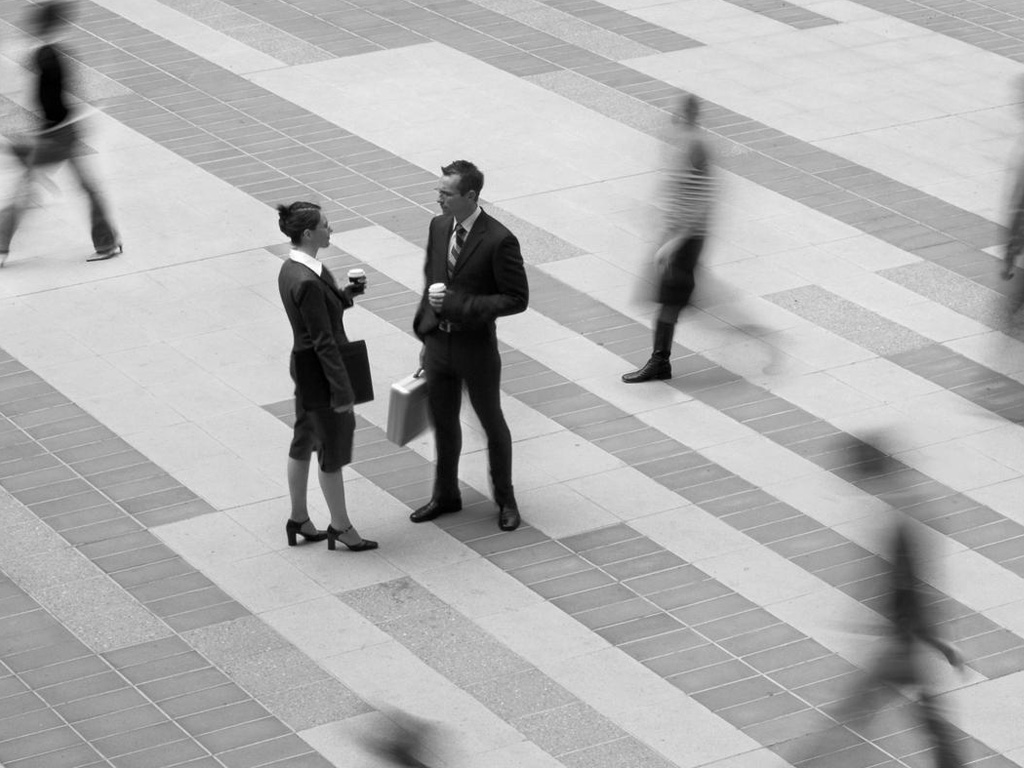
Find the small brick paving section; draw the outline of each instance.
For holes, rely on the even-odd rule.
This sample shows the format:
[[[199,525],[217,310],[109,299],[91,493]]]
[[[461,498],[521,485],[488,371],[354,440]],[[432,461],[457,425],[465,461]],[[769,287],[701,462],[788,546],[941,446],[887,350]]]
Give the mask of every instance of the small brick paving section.
[[[9,768],[69,768],[103,766],[118,768],[148,768],[184,764],[192,768],[239,768],[260,765],[276,768],[329,768],[332,764],[314,752],[302,739],[180,636],[172,635],[99,654],[82,642],[13,581],[0,572],[0,761]]]
[[[1015,2],[981,2],[974,0],[853,0],[860,4],[880,12],[1019,62],[1024,62],[1024,16],[1021,5]]]

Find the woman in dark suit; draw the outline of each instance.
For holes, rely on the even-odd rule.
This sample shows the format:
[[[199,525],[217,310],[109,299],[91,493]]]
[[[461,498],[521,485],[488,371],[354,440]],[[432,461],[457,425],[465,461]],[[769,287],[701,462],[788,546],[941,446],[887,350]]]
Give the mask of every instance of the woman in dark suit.
[[[289,370],[295,384],[296,423],[289,452],[288,481],[292,512],[286,530],[289,545],[296,546],[298,535],[309,541],[321,541],[326,538],[332,551],[339,540],[351,550],[360,551],[378,548],[376,542],[360,537],[348,518],[342,468],[351,461],[354,427],[354,394],[338,346],[347,342],[342,319],[344,310],[353,305],[353,294],[362,290],[349,286],[339,290],[332,274],[316,257],[319,250],[329,245],[332,228],[318,205],[307,202],[295,202],[288,206],[278,206],[280,230],[291,239],[293,248],[279,272],[279,292],[293,332],[294,340]],[[305,498],[312,451],[318,454],[320,484],[331,515],[331,523],[325,532],[318,531],[310,520]]]

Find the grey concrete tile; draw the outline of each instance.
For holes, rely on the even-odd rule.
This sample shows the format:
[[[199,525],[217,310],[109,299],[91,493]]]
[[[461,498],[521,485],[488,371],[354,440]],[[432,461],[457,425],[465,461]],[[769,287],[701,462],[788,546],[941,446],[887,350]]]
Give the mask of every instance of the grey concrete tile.
[[[593,566],[581,558],[574,556],[568,556],[542,562],[509,571],[510,575],[528,585],[532,585],[541,582],[593,570]],[[567,550],[562,549],[563,553]]]
[[[897,354],[933,345],[931,340],[814,284],[764,296],[770,301],[879,355]]]
[[[628,736],[617,740],[587,748],[561,756],[560,761],[569,768],[669,768],[674,764],[660,754],[633,737]]]
[[[211,710],[176,718],[176,722],[189,734],[195,736],[239,724],[266,718],[269,714],[268,710],[261,704],[255,700],[247,699],[246,700],[230,703]]]
[[[289,645],[250,655],[239,655],[229,659],[222,659],[218,665],[232,680],[257,698],[270,694],[324,680],[328,678],[327,673],[307,656],[293,646]]]
[[[190,651],[164,658],[151,660],[145,663],[120,668],[120,672],[131,682],[136,685],[180,674],[210,667],[210,663],[200,654]]]
[[[291,735],[290,731],[281,721],[274,717],[269,716],[262,719],[239,724],[198,736],[195,740],[206,749],[215,754],[219,754],[227,751],[258,744],[279,737]]]
[[[1002,303],[992,291],[939,265],[927,261],[880,270],[877,274],[944,306],[991,327],[1000,328],[1005,325],[1005,315]]]
[[[107,758],[111,758],[145,749],[150,747],[169,744],[181,740],[183,735],[181,729],[175,724],[164,718],[162,722],[144,726],[135,730],[115,734],[97,739],[91,743],[97,750]]]
[[[536,668],[523,671],[467,686],[466,690],[499,716],[508,720],[544,711],[575,702],[575,697]]]
[[[508,649],[465,617],[450,608],[446,608],[380,623],[380,628],[411,650],[426,663],[458,685],[462,686],[527,669],[529,665],[519,656]]]
[[[588,552],[599,547],[603,548],[631,540],[643,538],[638,532],[626,525],[615,525],[560,539],[560,543],[571,550],[579,553]]]
[[[53,546],[52,542],[46,545],[52,547],[45,550],[40,549],[19,554],[15,553],[4,557],[4,569],[21,587],[31,594],[50,588],[96,578],[100,575],[99,570],[76,550],[69,547],[60,539],[64,546]],[[19,537],[17,531],[10,529],[8,542]]]
[[[195,714],[207,712],[214,709],[241,702],[250,701],[251,697],[243,690],[232,683],[225,682],[219,685],[195,691],[184,693],[160,702],[160,708],[173,718],[180,718]]]
[[[542,749],[555,757],[622,738],[627,735],[611,721],[581,701],[512,720],[511,724]]]
[[[23,681],[34,689],[38,689],[63,682],[67,682],[107,671],[109,667],[101,657],[92,655],[62,662],[39,669],[20,673]]]
[[[140,728],[167,722],[168,718],[161,710],[150,704],[141,706],[84,720],[76,723],[75,728],[85,739],[91,741],[113,735],[133,731]]]
[[[372,707],[337,680],[330,678],[299,686],[261,694],[259,700],[269,711],[295,731],[300,731],[353,717],[373,711]]]
[[[679,621],[667,614],[653,614],[645,617],[599,629],[596,633],[612,644],[616,645],[675,631],[679,626]]]
[[[584,250],[515,215],[503,210],[498,206],[492,204],[487,207],[490,213],[504,225],[515,233],[519,240],[524,259],[528,264],[540,264],[572,258],[583,254]]]
[[[420,613],[437,611],[447,607],[445,603],[410,578],[402,578],[338,594],[339,599],[359,612],[369,620],[378,624]]]
[[[304,762],[312,768],[327,768],[305,741],[295,735],[286,735],[217,754],[218,760],[228,768],[247,768],[264,765],[275,768],[289,766],[301,768]],[[296,758],[293,762],[288,759]],[[304,755],[302,759],[297,758]],[[309,759],[304,758],[308,755]]]
[[[192,630],[181,633],[183,639],[193,648],[215,664],[222,665],[227,664],[237,659],[255,655],[288,646],[287,640],[256,616],[248,616],[236,620]]]

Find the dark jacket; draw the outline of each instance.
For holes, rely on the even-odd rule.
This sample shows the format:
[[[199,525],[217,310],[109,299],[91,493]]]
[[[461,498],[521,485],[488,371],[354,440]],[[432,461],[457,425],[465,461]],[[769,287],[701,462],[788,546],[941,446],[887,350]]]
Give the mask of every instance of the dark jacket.
[[[319,277],[307,267],[287,258],[279,271],[279,292],[293,332],[293,346],[289,370],[296,387],[296,398],[304,408],[308,410],[349,405],[354,401],[353,391],[338,346],[348,341],[343,324],[343,312],[353,304],[351,298],[340,290],[325,265]]]
[[[421,340],[436,330],[441,319],[456,323],[466,331],[494,334],[496,318],[523,312],[528,306],[529,289],[519,244],[515,236],[499,222],[482,210],[467,237],[453,275],[449,278],[447,271],[448,246],[454,226],[454,218],[449,215],[436,216],[430,223],[425,262],[425,287],[413,323],[414,332]],[[447,289],[440,315],[431,308],[427,296],[427,287],[434,282],[445,282]]]

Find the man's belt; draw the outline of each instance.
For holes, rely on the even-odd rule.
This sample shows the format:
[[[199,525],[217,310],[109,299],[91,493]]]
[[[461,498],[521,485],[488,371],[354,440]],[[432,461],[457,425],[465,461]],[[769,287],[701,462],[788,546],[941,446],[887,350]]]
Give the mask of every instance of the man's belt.
[[[463,330],[463,326],[461,324],[442,319],[439,322],[437,328],[444,333],[455,333]]]

